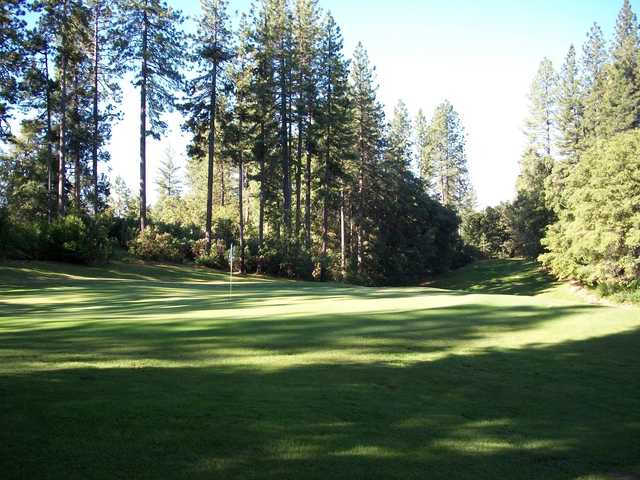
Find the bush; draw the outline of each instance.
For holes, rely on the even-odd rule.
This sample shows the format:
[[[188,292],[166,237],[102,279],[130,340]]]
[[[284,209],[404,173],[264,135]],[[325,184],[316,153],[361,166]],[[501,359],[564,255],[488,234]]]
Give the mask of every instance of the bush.
[[[149,226],[142,231],[135,240],[131,242],[129,249],[131,254],[144,260],[177,262],[181,262],[185,260],[185,254],[183,245],[175,239],[168,233],[161,233],[154,226]]]
[[[280,274],[292,279],[307,280],[313,279],[314,265],[313,259],[309,253],[302,249],[295,249],[290,254],[283,258],[283,260],[280,266]]]
[[[109,228],[109,237],[115,241],[120,248],[127,249],[131,241],[137,237],[139,233],[139,224],[138,219],[114,217],[111,221]]]
[[[211,252],[207,254],[204,247],[206,246],[206,241],[203,240],[204,244],[202,245],[198,241],[199,249],[202,247],[200,254],[196,257],[196,264],[209,268],[221,270],[228,270],[230,266],[228,260],[230,251],[226,250],[224,241],[219,241],[214,245],[212,245]]]
[[[41,224],[37,223],[33,224],[24,224],[11,221],[6,210],[0,208],[0,257],[8,259],[14,259],[23,260],[36,259],[41,249],[41,240],[42,236],[41,229]]]
[[[608,298],[614,301],[623,303],[628,302],[640,304],[640,280],[636,280],[623,287],[614,283],[603,283],[598,286],[598,293],[603,297]]]
[[[108,233],[108,219],[100,216],[96,219],[71,215],[54,220],[50,225],[45,222],[36,222],[27,224],[11,221],[7,215],[0,213],[0,246],[2,254],[5,258],[33,260],[46,260],[85,264],[100,263],[108,261],[112,251]]]
[[[110,258],[111,252],[111,241],[109,240],[106,219],[99,217],[95,220],[88,217],[83,218],[75,215],[69,215],[53,222],[47,230],[44,256],[51,260],[85,264],[106,262]]]

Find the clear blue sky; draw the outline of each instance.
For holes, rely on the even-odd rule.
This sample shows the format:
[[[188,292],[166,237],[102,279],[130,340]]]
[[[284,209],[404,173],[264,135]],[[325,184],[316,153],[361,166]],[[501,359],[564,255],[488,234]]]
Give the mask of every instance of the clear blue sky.
[[[479,206],[493,205],[513,197],[520,156],[524,147],[523,122],[527,109],[527,94],[538,65],[544,56],[550,57],[558,69],[572,42],[579,50],[593,21],[599,22],[610,39],[623,0],[320,0],[321,7],[332,12],[342,29],[345,41],[345,53],[350,56],[358,41],[362,41],[377,69],[380,97],[390,113],[399,98],[406,102],[413,116],[421,107],[429,118],[438,103],[446,99],[451,101],[460,114],[468,134],[468,153],[473,184],[478,195]],[[137,183],[138,154],[137,139],[138,101],[134,89],[125,88],[124,104],[125,120],[115,128],[111,146],[112,159],[112,176],[123,175],[134,190]],[[186,141],[179,128],[180,117],[175,113],[168,118],[173,132],[161,143],[150,141],[149,178],[154,179],[165,146],[170,145],[182,155]],[[199,0],[170,0],[172,4],[190,15],[198,15]],[[249,0],[230,0],[231,11],[248,11]],[[632,0],[633,9],[640,14],[640,0]]]

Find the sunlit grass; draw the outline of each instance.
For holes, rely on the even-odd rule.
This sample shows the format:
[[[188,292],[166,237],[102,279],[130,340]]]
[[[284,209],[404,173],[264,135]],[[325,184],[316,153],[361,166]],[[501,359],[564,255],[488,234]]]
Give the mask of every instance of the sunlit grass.
[[[236,278],[230,294],[227,275],[189,267],[116,264],[107,268],[82,268],[40,263],[0,265],[0,471],[2,478],[212,478],[550,478],[609,478],[617,472],[639,473],[640,461],[640,309],[590,306],[526,262],[489,262],[443,278],[432,288],[379,289],[282,281],[258,277]]]

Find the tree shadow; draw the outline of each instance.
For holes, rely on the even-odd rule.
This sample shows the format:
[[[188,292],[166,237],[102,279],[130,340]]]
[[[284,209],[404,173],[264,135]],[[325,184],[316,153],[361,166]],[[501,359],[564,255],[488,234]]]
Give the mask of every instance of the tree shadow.
[[[540,306],[530,299],[518,299],[497,305],[475,303],[466,293],[424,289],[378,289],[270,281],[241,281],[230,298],[226,285],[206,275],[192,282],[179,267],[174,273],[131,272],[154,280],[75,273],[49,272],[45,267],[25,278],[4,275],[0,292],[0,466],[3,478],[75,478],[366,479],[382,478],[603,480],[610,473],[640,474],[640,367],[637,361],[640,330],[587,340],[543,345],[515,342],[511,349],[493,350],[499,336],[517,336],[572,316],[617,310],[587,305]]]
[[[640,330],[607,337],[540,348],[486,352],[400,366],[387,363],[298,365],[271,370],[233,366],[177,368],[72,368],[0,376],[3,427],[0,431],[0,465],[4,478],[216,478],[225,479],[328,478],[533,479],[566,480],[582,478],[606,478],[614,472],[640,473],[640,371],[637,361]]]

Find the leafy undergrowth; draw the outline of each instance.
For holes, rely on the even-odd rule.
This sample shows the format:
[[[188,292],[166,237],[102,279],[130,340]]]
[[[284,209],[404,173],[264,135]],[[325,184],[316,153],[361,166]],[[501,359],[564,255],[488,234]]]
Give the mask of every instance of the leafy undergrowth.
[[[230,287],[225,274],[179,266],[112,265],[106,268],[81,268],[42,263],[0,265],[0,478],[110,479],[114,478],[319,479],[389,478],[601,480],[640,473],[640,309],[588,305],[542,277],[535,265],[483,263],[439,281],[434,288],[371,289],[246,277]]]
[[[640,281],[638,281],[633,284],[626,287],[603,285],[597,289],[597,293],[604,298],[617,303],[627,303],[640,305]]]

